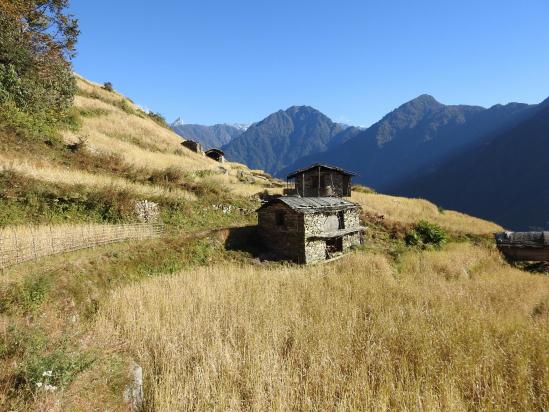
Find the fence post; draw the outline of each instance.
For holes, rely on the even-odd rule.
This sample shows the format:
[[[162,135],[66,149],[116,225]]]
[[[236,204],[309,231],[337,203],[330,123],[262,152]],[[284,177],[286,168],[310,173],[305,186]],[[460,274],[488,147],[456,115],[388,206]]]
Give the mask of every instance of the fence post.
[[[55,252],[55,248],[54,244],[53,233],[51,224],[47,227],[49,228],[50,237],[51,249],[53,255]]]
[[[5,254],[4,250],[3,233],[4,233],[1,229],[0,232],[0,271],[4,272],[3,271],[4,265],[4,260]]]
[[[16,257],[16,264],[17,262],[18,264],[20,255],[19,248],[17,235],[15,229],[15,228],[12,228],[13,239],[13,243],[15,247]]]

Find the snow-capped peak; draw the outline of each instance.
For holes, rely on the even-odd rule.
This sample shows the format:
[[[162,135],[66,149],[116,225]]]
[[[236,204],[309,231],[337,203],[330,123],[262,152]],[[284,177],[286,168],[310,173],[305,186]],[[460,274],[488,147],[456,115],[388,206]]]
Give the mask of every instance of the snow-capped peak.
[[[238,123],[234,123],[229,125],[232,126],[240,130],[245,131],[250,127],[250,124]]]
[[[183,126],[185,123],[181,117],[179,117],[170,125],[173,127]]]

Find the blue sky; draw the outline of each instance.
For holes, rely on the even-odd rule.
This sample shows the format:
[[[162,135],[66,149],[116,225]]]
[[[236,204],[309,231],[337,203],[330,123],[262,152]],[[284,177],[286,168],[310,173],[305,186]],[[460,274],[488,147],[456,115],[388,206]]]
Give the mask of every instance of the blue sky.
[[[71,10],[79,18],[82,32],[74,65],[77,72],[96,82],[111,81],[117,90],[132,98],[138,104],[161,113],[171,122],[180,115],[186,123],[208,124],[258,121],[274,111],[294,105],[311,105],[336,120],[355,125],[369,125],[397,106],[423,93],[429,93],[446,104],[473,104],[486,106],[513,101],[535,103],[549,97],[549,0],[434,0],[356,1],[262,0],[140,1],[72,0]]]

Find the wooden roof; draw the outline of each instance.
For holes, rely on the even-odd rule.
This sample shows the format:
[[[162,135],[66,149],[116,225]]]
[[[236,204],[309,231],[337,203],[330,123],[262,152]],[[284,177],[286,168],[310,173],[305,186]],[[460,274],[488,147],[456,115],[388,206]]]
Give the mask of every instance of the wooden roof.
[[[297,170],[291,173],[287,176],[287,180],[295,177],[300,174],[304,173],[310,170],[321,168],[322,169],[330,170],[349,176],[356,176],[356,174],[338,167],[328,165],[324,164],[316,163],[315,164],[308,166],[308,167]]]

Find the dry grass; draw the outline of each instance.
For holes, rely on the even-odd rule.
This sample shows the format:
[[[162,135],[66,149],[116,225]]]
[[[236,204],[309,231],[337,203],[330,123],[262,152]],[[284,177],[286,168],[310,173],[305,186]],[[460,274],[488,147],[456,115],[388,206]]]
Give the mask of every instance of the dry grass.
[[[263,179],[254,177],[252,174],[248,174],[248,178],[250,179],[255,183],[241,182],[235,175],[235,173],[230,172],[227,174],[216,174],[208,177],[205,180],[229,189],[234,194],[246,197],[252,196],[264,191],[267,189],[270,194],[282,194],[282,188],[276,187],[269,187],[271,186],[270,182]]]
[[[20,263],[38,258],[55,254],[129,240],[141,240],[158,236],[162,231],[162,226],[143,223],[135,223],[133,224],[77,224],[34,226],[17,226],[0,228],[0,269]]]
[[[172,166],[182,167],[190,171],[217,167],[217,163],[205,157],[183,148],[179,143],[183,140],[171,131],[157,124],[150,119],[143,118],[133,114],[127,113],[117,107],[109,105],[100,100],[83,97],[76,97],[75,106],[84,109],[105,109],[110,110],[108,114],[83,119],[82,129],[77,132],[65,131],[64,138],[69,144],[77,141],[80,136],[86,136],[89,148],[96,151],[121,155],[125,162],[134,166],[151,170],[160,170]]]
[[[365,212],[382,215],[389,221],[405,224],[414,224],[421,220],[427,220],[438,224],[448,230],[455,232],[474,234],[489,234],[501,231],[504,229],[496,224],[488,221],[469,216],[465,214],[453,211],[440,211],[434,204],[422,199],[413,199],[377,194],[369,194],[357,192],[353,192],[352,200],[360,204]]]
[[[173,277],[161,277],[115,291],[109,298],[100,314],[98,330],[106,347],[124,346],[144,368],[147,410],[395,410],[543,410],[549,403],[549,279],[524,273],[504,265],[494,251],[462,244],[452,246],[442,252],[409,252],[396,267],[383,255],[358,253],[335,264],[307,268],[285,267],[266,268],[234,265],[196,269]]]
[[[146,196],[172,198],[177,198],[189,200],[196,200],[195,195],[182,189],[169,189],[159,186],[141,184],[132,182],[128,180],[107,175],[90,173],[75,169],[54,167],[46,163],[32,163],[32,162],[14,158],[8,159],[0,155],[0,170],[12,170],[17,173],[39,180],[55,183],[60,183],[70,185],[81,185],[100,188],[112,188],[118,190],[125,190],[139,195]]]
[[[86,136],[88,149],[92,152],[120,155],[126,164],[139,169],[153,172],[175,167],[186,172],[201,172],[208,171],[214,174],[219,171],[220,164],[206,157],[195,153],[181,146],[181,137],[151,120],[123,110],[116,105],[123,96],[116,94],[110,94],[97,85],[80,78],[78,82],[79,87],[89,95],[95,95],[99,98],[76,96],[75,106],[83,110],[101,110],[107,113],[97,116],[84,117],[81,130],[77,132],[68,131],[64,132],[64,138],[67,143],[74,143],[82,136]],[[222,165],[229,175],[208,176],[209,180],[215,181],[225,186],[237,195],[246,196],[253,195],[271,186],[271,182],[262,171],[251,172],[242,164],[227,162]],[[236,177],[239,171],[245,171],[256,184],[239,181]],[[131,107],[137,111],[137,105]]]
[[[134,110],[138,110],[140,108],[134,104],[126,97],[116,91],[110,92],[104,89],[101,84],[96,83],[84,78],[76,73],[75,75],[77,82],[77,87],[85,93],[95,96],[98,99],[102,100],[111,104],[115,104],[123,100]]]

